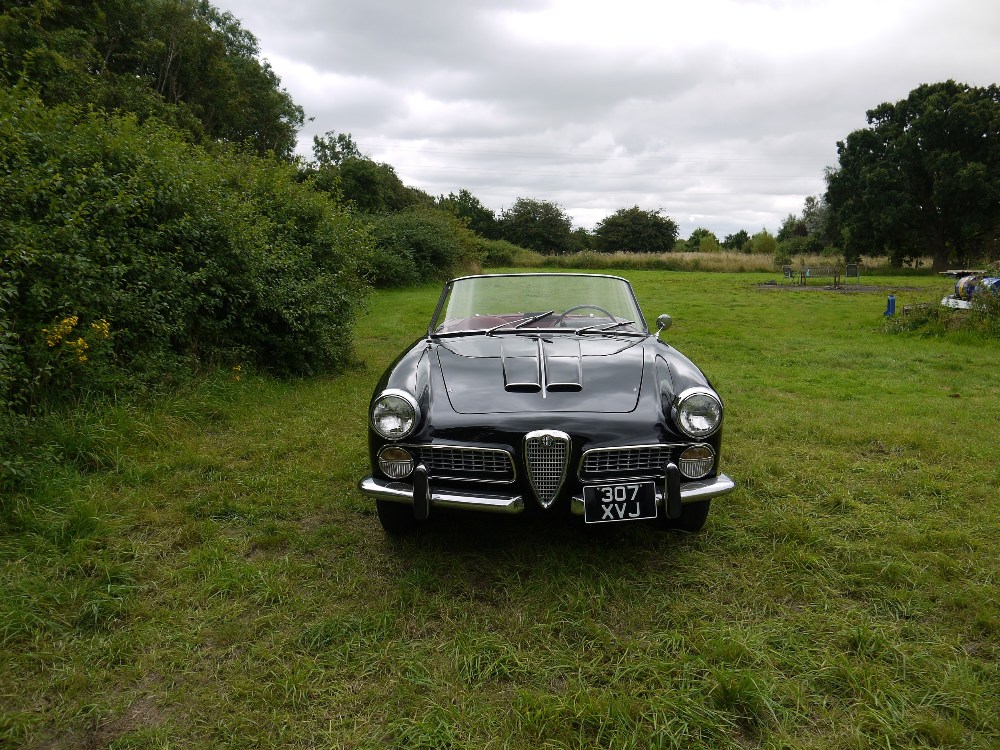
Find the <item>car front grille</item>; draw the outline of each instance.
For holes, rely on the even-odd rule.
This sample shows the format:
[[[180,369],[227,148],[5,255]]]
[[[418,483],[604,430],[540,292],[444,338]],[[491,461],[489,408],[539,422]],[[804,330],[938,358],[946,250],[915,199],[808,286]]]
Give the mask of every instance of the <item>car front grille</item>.
[[[570,452],[570,438],[565,432],[551,430],[531,432],[525,437],[525,459],[528,476],[536,497],[543,507],[549,507],[554,501],[564,481]]]
[[[431,475],[460,479],[475,479],[510,482],[514,479],[513,464],[509,453],[503,450],[460,447],[430,446],[422,446],[419,450],[420,460],[427,468]]]
[[[616,476],[639,476],[643,475],[664,476],[666,463],[671,459],[672,446],[661,445],[589,450],[584,454],[581,466],[581,478],[589,478],[593,479]]]

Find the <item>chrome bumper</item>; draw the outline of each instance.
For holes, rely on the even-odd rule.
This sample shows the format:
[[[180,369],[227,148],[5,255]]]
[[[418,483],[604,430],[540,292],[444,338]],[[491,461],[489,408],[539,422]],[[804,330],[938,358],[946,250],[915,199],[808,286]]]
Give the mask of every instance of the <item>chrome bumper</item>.
[[[459,493],[431,488],[429,504],[433,507],[447,507],[507,514],[516,514],[524,511],[524,500],[522,495],[466,492]],[[380,499],[403,503],[413,503],[414,491],[412,484],[375,478],[369,475],[358,483],[359,490],[366,495]],[[721,474],[716,477],[704,480],[686,482],[681,485],[681,503],[689,503],[710,499],[733,491],[735,484],[728,476]],[[581,516],[584,512],[583,497],[574,496],[571,501],[571,513]],[[663,506],[663,495],[657,491],[657,504]]]
[[[448,491],[432,489],[430,493],[430,506],[435,507],[450,507],[499,513],[514,514],[522,512],[524,508],[524,502],[521,495],[464,492],[460,494]],[[361,480],[358,485],[359,490],[367,495],[380,499],[404,503],[413,503],[414,491],[413,484],[384,480],[368,476]]]
[[[704,480],[690,481],[681,484],[681,503],[686,504],[706,500],[732,492],[735,488],[735,482],[723,473],[718,476]],[[572,496],[570,512],[577,515],[584,515],[584,502],[582,496]],[[656,502],[658,507],[664,507],[665,501],[664,494],[658,489],[656,493]]]

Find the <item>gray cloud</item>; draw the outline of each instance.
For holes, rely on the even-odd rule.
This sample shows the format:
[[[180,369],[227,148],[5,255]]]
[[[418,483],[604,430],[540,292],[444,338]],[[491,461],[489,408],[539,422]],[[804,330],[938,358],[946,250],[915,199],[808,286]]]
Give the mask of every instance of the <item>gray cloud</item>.
[[[496,211],[522,196],[556,201],[586,228],[621,207],[661,208],[681,225],[682,236],[703,225],[722,235],[742,229],[776,228],[786,214],[800,211],[805,197],[823,192],[823,169],[836,163],[836,142],[865,124],[865,111],[883,102],[903,99],[917,85],[952,78],[975,85],[990,85],[1000,67],[1000,6],[975,0],[911,1],[814,0],[810,2],[711,0],[685,5],[619,0],[618,4],[534,0],[325,2],[321,0],[221,0],[215,5],[234,14],[261,42],[262,51],[311,120],[300,136],[300,152],[309,155],[312,135],[330,131],[351,132],[363,151],[394,166],[404,181],[436,195],[467,188]]]

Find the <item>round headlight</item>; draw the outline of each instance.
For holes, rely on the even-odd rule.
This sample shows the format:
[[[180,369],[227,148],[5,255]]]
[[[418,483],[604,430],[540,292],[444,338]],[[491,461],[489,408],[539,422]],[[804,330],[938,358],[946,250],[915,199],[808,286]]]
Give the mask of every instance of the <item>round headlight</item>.
[[[387,439],[395,440],[404,438],[414,430],[419,420],[419,408],[414,397],[405,391],[394,389],[387,389],[375,401],[372,408],[371,421],[373,427],[379,435]]]
[[[674,420],[678,428],[685,434],[694,438],[704,438],[715,432],[722,422],[723,410],[721,401],[710,391],[702,389],[691,389],[682,393],[675,404],[673,411]]]

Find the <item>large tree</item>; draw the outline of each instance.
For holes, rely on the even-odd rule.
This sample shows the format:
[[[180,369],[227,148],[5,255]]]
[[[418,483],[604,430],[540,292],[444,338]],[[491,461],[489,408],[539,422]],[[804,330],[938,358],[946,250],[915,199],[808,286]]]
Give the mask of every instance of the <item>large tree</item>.
[[[642,210],[637,205],[631,208],[620,209],[600,222],[595,228],[594,233],[596,248],[599,252],[614,252],[618,251],[650,253],[662,253],[671,251],[676,243],[678,232],[678,226],[671,218],[661,215],[661,210]]]
[[[436,202],[437,206],[452,213],[464,221],[470,229],[483,237],[490,239],[499,239],[497,219],[493,211],[482,204],[480,200],[468,190],[463,188],[458,194],[450,193],[446,196],[439,196]]]
[[[259,154],[270,152],[290,159],[303,118],[303,110],[295,104],[268,63],[259,58],[259,43],[230,13],[220,12],[206,0],[127,0],[76,2],[69,0],[24,0],[4,5],[0,18],[0,83],[32,87],[47,104],[76,103],[137,114],[142,119],[153,116],[187,130],[195,140],[220,140],[245,146]]]
[[[564,254],[572,249],[572,223],[570,217],[555,203],[535,199],[517,198],[511,208],[502,212],[499,225],[502,238],[522,247],[534,250],[545,255]]]
[[[856,258],[862,254],[887,254],[896,262],[931,254],[935,270],[942,270],[952,263],[960,264],[996,252],[1000,217],[1000,87],[978,88],[950,81],[920,86],[896,104],[884,103],[867,113],[869,127],[852,132],[845,141],[838,142],[839,167],[828,171],[826,198],[847,257]]]
[[[727,235],[721,244],[724,249],[732,251],[749,251],[749,245],[751,240],[750,236],[746,230],[742,229],[737,232]]]

